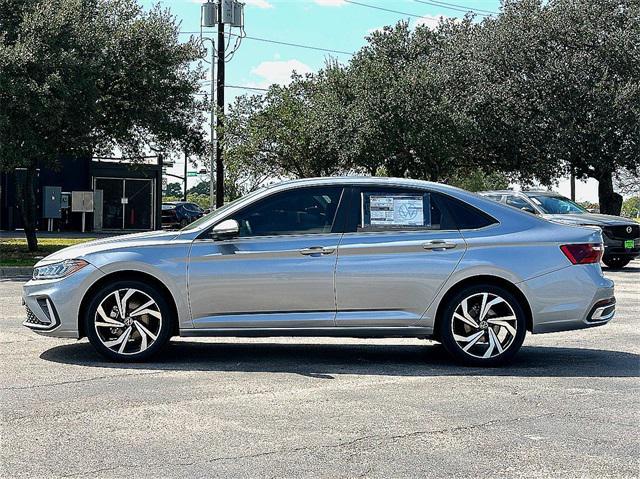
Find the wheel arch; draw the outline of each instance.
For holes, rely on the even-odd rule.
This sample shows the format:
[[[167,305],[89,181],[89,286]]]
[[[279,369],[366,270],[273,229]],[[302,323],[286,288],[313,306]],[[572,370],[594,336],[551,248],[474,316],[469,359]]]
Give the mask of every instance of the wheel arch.
[[[526,319],[526,327],[527,331],[531,332],[533,328],[533,316],[530,304],[523,292],[513,283],[501,277],[489,275],[479,275],[466,278],[461,280],[450,287],[441,299],[437,307],[434,324],[434,338],[439,338],[443,312],[452,297],[456,294],[463,288],[471,286],[486,284],[501,287],[513,294],[520,303],[525,313]]]
[[[138,280],[152,285],[162,292],[164,298],[167,302],[172,311],[174,319],[172,335],[179,335],[179,319],[177,307],[175,299],[168,288],[156,277],[148,273],[134,270],[128,271],[119,271],[110,273],[102,277],[90,286],[84,295],[81,302],[77,319],[79,338],[82,338],[86,336],[83,319],[93,294],[106,285],[115,281]]]

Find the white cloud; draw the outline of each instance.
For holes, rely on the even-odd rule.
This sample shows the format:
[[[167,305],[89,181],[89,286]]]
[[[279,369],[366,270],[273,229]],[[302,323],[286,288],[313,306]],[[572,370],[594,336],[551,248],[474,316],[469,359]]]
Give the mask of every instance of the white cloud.
[[[247,5],[249,5],[264,9],[266,9],[273,8],[273,4],[272,4],[266,0],[243,0],[243,2]]]
[[[343,0],[314,0],[314,3],[321,6],[335,7],[344,5],[347,3]]]
[[[282,85],[286,85],[290,82],[293,71],[303,75],[313,71],[307,64],[295,59],[290,60],[285,60],[265,61],[252,69],[251,73],[260,77],[262,80],[258,83],[245,86],[257,86],[265,88],[274,83]]]

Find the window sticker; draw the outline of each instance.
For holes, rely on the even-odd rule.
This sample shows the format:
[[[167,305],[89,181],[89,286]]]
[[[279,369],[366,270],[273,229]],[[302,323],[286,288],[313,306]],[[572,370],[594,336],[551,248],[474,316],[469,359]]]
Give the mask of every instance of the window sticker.
[[[429,195],[381,194],[373,193],[363,195],[363,222],[362,227],[370,227],[379,228],[389,227],[393,228],[404,227],[422,227],[430,225],[429,210]]]

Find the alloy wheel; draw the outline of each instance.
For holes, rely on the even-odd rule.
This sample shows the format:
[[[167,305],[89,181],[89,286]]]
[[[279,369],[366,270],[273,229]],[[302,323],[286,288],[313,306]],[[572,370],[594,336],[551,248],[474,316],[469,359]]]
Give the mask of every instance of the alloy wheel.
[[[483,292],[470,295],[462,300],[455,309],[452,317],[451,328],[454,339],[461,350],[472,357],[485,359],[500,356],[510,347],[516,337],[518,325],[517,318],[513,308],[504,298],[492,293]]]
[[[158,304],[147,294],[137,289],[130,288],[116,290],[106,296],[97,307],[94,319],[94,326],[98,338],[103,345],[115,353],[122,355],[131,355],[140,353],[146,350],[156,341],[162,327],[162,316]]]

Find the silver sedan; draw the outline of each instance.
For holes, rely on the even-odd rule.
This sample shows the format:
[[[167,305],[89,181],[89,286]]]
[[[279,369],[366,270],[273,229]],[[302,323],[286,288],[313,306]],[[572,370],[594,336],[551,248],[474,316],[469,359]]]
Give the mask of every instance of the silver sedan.
[[[578,329],[606,324],[615,313],[613,282],[603,277],[599,262],[602,254],[602,237],[599,229],[556,224],[457,188],[415,180],[359,177],[310,179],[286,182],[258,191],[221,208],[177,232],[151,232],[98,240],[62,250],[40,261],[23,291],[28,316],[24,325],[43,335],[68,338],[87,337],[100,353],[116,361],[148,360],[174,336],[280,336],[403,337],[428,338],[440,341],[456,360],[471,365],[494,366],[512,359],[522,345],[527,331],[533,334]]]

